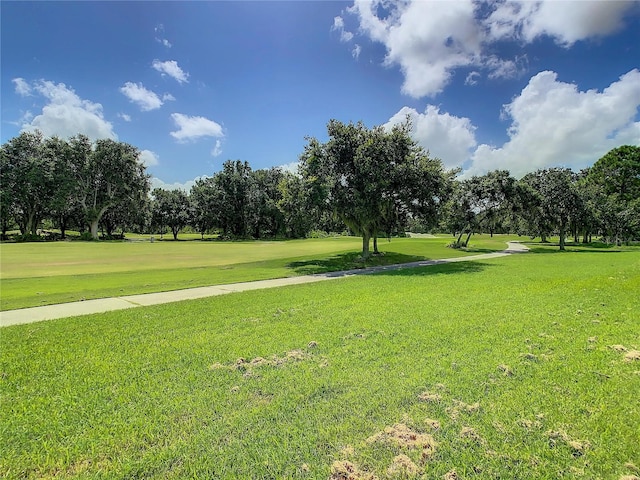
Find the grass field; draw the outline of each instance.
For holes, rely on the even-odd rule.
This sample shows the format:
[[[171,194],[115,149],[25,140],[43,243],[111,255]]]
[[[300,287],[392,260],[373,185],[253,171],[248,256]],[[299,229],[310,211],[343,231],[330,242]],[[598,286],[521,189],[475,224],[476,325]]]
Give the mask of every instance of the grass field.
[[[0,476],[7,478],[103,478],[340,479],[348,478],[499,479],[617,479],[640,474],[640,359],[640,255],[639,251],[581,251],[562,253],[546,247],[534,253],[351,278],[34,324],[2,328],[0,339]]]
[[[380,241],[380,248],[387,255],[371,258],[365,265],[357,259],[362,240],[352,237],[264,242],[173,241],[155,242],[73,242],[0,244],[0,271],[2,299],[0,309],[4,310],[98,298],[173,290],[184,288],[284,277],[381,264],[389,264],[473,254],[477,251],[501,250],[505,248],[506,237],[479,236],[473,243],[478,247],[467,252],[445,248],[449,238],[423,239],[406,238]]]

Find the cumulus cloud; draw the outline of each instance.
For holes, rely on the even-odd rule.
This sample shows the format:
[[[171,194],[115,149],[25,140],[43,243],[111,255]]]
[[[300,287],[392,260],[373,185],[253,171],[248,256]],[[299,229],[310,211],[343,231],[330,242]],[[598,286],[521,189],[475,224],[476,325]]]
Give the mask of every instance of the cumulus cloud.
[[[352,50],[352,54],[353,58],[358,59],[360,55],[361,51],[361,47],[359,44],[355,44],[354,48]]]
[[[613,33],[622,28],[625,14],[634,7],[633,2],[619,1],[582,1],[578,2],[558,1],[537,1],[525,2],[509,0],[501,3],[496,3],[496,8],[485,21],[492,39],[512,38],[530,42],[541,36],[550,36],[560,45],[569,46],[578,41],[594,37],[602,37]]]
[[[440,111],[438,107],[429,104],[423,113],[419,113],[414,109],[405,106],[394,115],[384,126],[388,128],[396,124],[400,124],[406,121],[407,117],[412,121],[412,137],[433,156],[441,159],[446,167],[450,168],[460,166],[470,157],[471,151],[477,144],[475,137],[475,128],[468,118],[458,117]]]
[[[104,118],[102,105],[79,97],[73,89],[62,83],[56,84],[50,81],[40,80],[30,84],[22,79],[15,85],[19,85],[23,92],[25,88],[30,92],[38,94],[45,98],[47,102],[39,115],[32,117],[30,113],[24,117],[21,131],[33,131],[38,129],[46,136],[57,136],[65,138],[81,133],[93,140],[104,138],[118,139],[111,124]]]
[[[119,113],[118,116],[120,118],[126,122],[131,122],[132,120],[129,114]]]
[[[440,93],[448,82],[453,70],[457,68],[474,64],[481,52],[482,31],[475,19],[474,5],[471,1],[439,2],[413,1],[390,4],[382,0],[356,1],[352,10],[359,18],[360,28],[370,39],[384,44],[387,50],[385,65],[399,65],[404,75],[403,92],[415,98]],[[380,14],[381,9],[385,12]]]
[[[190,116],[179,113],[172,113],[171,117],[178,128],[178,130],[170,132],[170,135],[182,142],[192,140],[196,140],[202,137],[224,137],[224,133],[221,125],[204,117],[198,116]]]
[[[526,66],[526,58],[499,58],[492,54],[494,42],[512,40],[528,43],[541,36],[550,36],[560,45],[569,46],[578,41],[611,34],[622,27],[625,14],[637,7],[637,3],[620,1],[590,1],[574,2],[549,0],[537,1],[457,0],[453,2],[418,0],[391,2],[387,0],[356,0],[347,12],[356,16],[359,23],[359,32],[371,40],[382,44],[386,49],[384,64],[388,66],[398,65],[404,76],[402,92],[416,98],[435,95],[443,91],[455,71],[460,68],[469,68],[486,71],[489,78],[509,78],[523,74]],[[344,33],[344,19],[336,16],[332,29]]]
[[[184,83],[188,82],[189,73],[185,72],[180,68],[175,60],[171,60],[162,62],[158,60],[154,60],[152,64],[153,68],[158,71],[164,75],[168,75],[173,78],[180,83]]]
[[[561,165],[575,169],[587,167],[611,149],[622,144],[640,145],[640,122],[634,121],[640,104],[640,71],[633,69],[601,92],[596,90],[580,91],[576,85],[559,81],[555,72],[543,71],[532,77],[528,84],[512,102],[504,106],[503,116],[512,122],[508,131],[509,139],[501,148],[484,144],[479,146],[472,156],[471,166],[465,174],[470,175],[481,174],[497,168],[507,168],[515,177],[540,168]]]
[[[30,96],[31,94],[31,87],[27,81],[26,81],[22,78],[15,78],[11,81],[15,84],[15,92],[21,96]]]
[[[140,159],[141,163],[147,167],[154,166],[159,164],[159,157],[155,152],[145,149],[140,152]]]
[[[198,180],[202,179],[209,178],[206,174],[205,176],[196,177],[195,179],[186,181],[182,183],[178,182],[170,183],[166,183],[160,179],[156,177],[151,177],[150,181],[152,190],[156,188],[161,188],[165,190],[181,190],[188,193]]]
[[[163,104],[163,100],[154,92],[147,89],[140,83],[126,82],[124,86],[119,89],[131,102],[136,104],[140,107],[142,111],[149,111],[159,109]]]
[[[277,168],[280,168],[283,172],[287,172],[291,173],[295,175],[299,175],[299,169],[300,163],[299,161],[296,161],[281,165]]]

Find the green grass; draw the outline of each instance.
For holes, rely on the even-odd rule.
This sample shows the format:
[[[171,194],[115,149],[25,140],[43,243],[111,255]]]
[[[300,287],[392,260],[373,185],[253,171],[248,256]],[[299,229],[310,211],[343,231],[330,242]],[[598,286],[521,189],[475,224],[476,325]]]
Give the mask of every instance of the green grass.
[[[636,251],[530,254],[392,272],[75,318],[3,328],[0,337],[0,476],[7,478],[279,478],[328,479],[334,461],[347,460],[385,480],[388,468],[396,454],[405,453],[421,468],[418,478],[440,479],[454,468],[463,479],[617,479],[640,466],[640,361],[628,362],[610,344],[640,350],[640,252]],[[420,450],[366,441],[376,433],[402,422],[417,432],[432,435],[437,445],[431,457],[423,462]],[[295,349],[301,352],[301,359],[273,364]],[[424,391],[439,395],[439,401],[425,403],[418,398]],[[258,357],[270,359],[272,364],[246,365]],[[437,431],[427,425],[426,418],[441,422]]]
[[[362,240],[354,237],[283,241],[229,242],[208,241],[124,242],[72,242],[5,244],[0,245],[1,262],[0,266],[2,299],[0,309],[5,310],[91,299],[173,290],[186,288],[292,276],[428,259],[461,256],[476,253],[472,248],[467,253],[446,248],[447,239],[394,239],[390,242],[380,238],[379,245],[385,256],[371,258],[365,264],[358,259]],[[484,250],[500,250],[505,248],[506,237],[478,237],[477,244]]]

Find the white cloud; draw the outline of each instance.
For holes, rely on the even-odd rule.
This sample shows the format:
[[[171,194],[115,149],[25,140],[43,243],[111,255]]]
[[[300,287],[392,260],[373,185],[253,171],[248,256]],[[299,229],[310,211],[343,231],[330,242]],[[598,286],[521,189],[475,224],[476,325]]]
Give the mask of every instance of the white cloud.
[[[640,104],[640,71],[633,69],[601,92],[595,90],[579,91],[576,85],[558,81],[556,72],[543,71],[531,78],[528,84],[512,102],[504,107],[504,115],[513,121],[508,131],[510,139],[501,148],[483,144],[478,147],[472,157],[472,163],[466,174],[470,175],[481,174],[497,168],[507,168],[515,177],[540,168],[561,165],[578,170],[590,165],[608,151],[622,144],[640,145],[640,122],[634,121]]]
[[[343,17],[337,15],[334,19],[334,23],[331,29],[333,31],[338,31],[340,34],[340,42],[346,43],[352,40],[354,36],[352,32],[345,30],[345,25]]]
[[[613,1],[561,1],[467,0],[445,1],[410,0],[398,2],[386,0],[356,0],[347,12],[356,16],[359,23],[359,32],[373,41],[383,44],[386,49],[384,65],[398,65],[404,76],[402,92],[416,98],[436,95],[444,89],[457,69],[470,67],[487,71],[489,79],[508,78],[521,75],[526,65],[526,57],[511,59],[499,58],[491,53],[495,42],[507,39],[528,43],[541,36],[550,36],[559,44],[569,46],[577,41],[610,34],[622,27],[624,15],[637,6],[637,2]],[[331,29],[344,32],[344,19],[337,16]]]
[[[129,114],[119,113],[118,116],[120,118],[126,122],[131,122],[132,120]]]
[[[31,94],[31,86],[22,78],[15,78],[11,81],[15,84],[15,92],[21,96],[30,96]]]
[[[496,8],[486,21],[492,39],[514,38],[530,42],[541,36],[549,36],[554,38],[558,44],[569,46],[578,41],[594,37],[602,37],[613,33],[622,28],[625,15],[631,8],[635,8],[634,2],[624,1],[534,1],[525,2],[508,0],[502,3],[496,3]]]
[[[387,50],[385,65],[399,65],[404,75],[403,92],[414,97],[421,97],[441,92],[447,83],[454,69],[475,64],[481,52],[482,30],[475,20],[474,4],[471,0],[448,2],[409,1],[390,4],[384,0],[356,1],[352,10],[358,15],[361,29],[370,39],[384,44]],[[384,10],[383,17],[378,16],[380,9]]]
[[[131,82],[126,82],[124,86],[119,89],[131,102],[136,104],[140,107],[142,111],[149,111],[159,109],[163,104],[163,102],[157,94],[152,91],[146,89],[141,83],[135,84]]]
[[[38,93],[49,102],[42,109],[42,113],[32,118],[28,115],[22,118],[26,121],[22,126],[22,131],[32,131],[38,129],[46,136],[57,136],[65,138],[81,133],[93,140],[104,138],[117,139],[111,123],[104,119],[102,104],[79,98],[73,89],[61,83],[57,84],[44,80],[40,80],[29,85],[26,81],[23,86],[29,87],[30,91]]]
[[[188,81],[189,74],[185,72],[180,68],[175,60],[173,60],[162,62],[158,60],[154,60],[152,65],[154,69],[173,78],[180,83],[184,83]]]
[[[164,46],[171,49],[172,45],[167,39],[161,38],[157,38],[156,36],[156,41]]]
[[[200,116],[189,116],[174,112],[171,116],[176,125],[179,129],[169,134],[179,141],[184,141],[195,140],[202,137],[224,137],[222,126],[216,122]]]
[[[165,93],[162,98],[163,102],[170,101],[174,101],[176,100],[174,96],[169,93]]]
[[[469,85],[473,86],[477,84],[478,82],[478,78],[480,77],[480,73],[476,71],[471,71],[467,76],[465,80],[465,85]]]
[[[297,175],[299,175],[299,170],[300,162],[298,161],[294,161],[296,162],[292,162],[285,164],[279,166],[279,167],[282,171],[291,173]]]
[[[159,164],[159,157],[155,152],[145,149],[140,152],[140,159],[141,163],[147,167],[154,166]]]
[[[468,118],[463,118],[440,112],[438,107],[429,104],[423,113],[418,113],[414,108],[404,107],[393,116],[387,123],[385,127],[403,123],[408,116],[412,123],[412,137],[433,156],[441,159],[447,168],[461,166],[469,157],[472,149],[477,145],[475,138],[475,128]]]
[[[215,144],[214,148],[212,149],[211,154],[214,157],[216,157],[222,154],[222,141],[218,139]]]
[[[158,178],[156,177],[151,177],[150,181],[151,183],[151,189],[160,188],[167,190],[181,190],[187,193],[191,190],[192,186],[199,180],[209,178],[208,176],[204,175],[188,181],[182,183],[178,182],[170,183],[166,183]]]
[[[355,44],[354,48],[352,50],[352,54],[353,58],[358,59],[360,55],[361,51],[361,47],[359,44]]]

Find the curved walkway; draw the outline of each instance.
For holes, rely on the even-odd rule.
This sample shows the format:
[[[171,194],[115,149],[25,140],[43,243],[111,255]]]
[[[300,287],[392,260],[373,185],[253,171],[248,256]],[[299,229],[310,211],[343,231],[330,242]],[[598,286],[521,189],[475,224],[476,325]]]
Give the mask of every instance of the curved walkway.
[[[421,261],[401,264],[319,274],[210,286],[163,292],[134,295],[83,301],[5,311],[0,312],[0,327],[23,324],[89,314],[140,307],[208,297],[238,292],[316,282],[372,273],[443,264],[487,259],[501,257],[516,253],[526,252],[529,248],[517,242],[508,242],[508,248],[500,252],[444,259]]]

